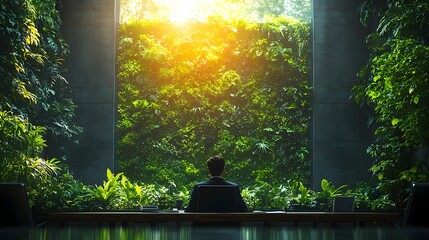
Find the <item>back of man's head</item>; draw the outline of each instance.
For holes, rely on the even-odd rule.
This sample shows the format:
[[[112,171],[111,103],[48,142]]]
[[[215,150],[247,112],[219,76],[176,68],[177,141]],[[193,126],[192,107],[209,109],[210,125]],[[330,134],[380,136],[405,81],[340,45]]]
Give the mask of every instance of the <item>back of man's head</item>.
[[[225,163],[224,157],[218,156],[217,155],[212,157],[207,160],[207,164],[211,175],[214,176],[218,176],[222,175],[224,169]]]

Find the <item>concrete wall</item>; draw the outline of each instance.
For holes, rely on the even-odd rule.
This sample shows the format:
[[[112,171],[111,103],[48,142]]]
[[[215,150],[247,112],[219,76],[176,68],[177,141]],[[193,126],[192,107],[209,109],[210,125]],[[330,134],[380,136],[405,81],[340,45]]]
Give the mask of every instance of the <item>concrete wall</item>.
[[[333,182],[337,186],[344,184],[355,187],[356,181],[367,179],[371,176],[368,170],[372,163],[366,151],[372,140],[372,136],[367,126],[368,115],[366,111],[358,107],[354,100],[350,99],[352,87],[355,83],[357,73],[367,60],[368,56],[368,50],[365,44],[365,37],[369,34],[360,23],[358,9],[360,0],[313,0],[313,85],[314,89],[313,94],[313,185],[314,189],[320,190],[320,183],[323,178]]]
[[[84,132],[79,136],[79,143],[66,146],[67,159],[71,170],[77,178],[89,184],[100,184],[106,177],[106,168],[114,169],[115,143],[116,87],[115,55],[116,49],[116,30],[118,15],[117,1],[113,0],[62,0],[61,12],[62,18],[62,34],[70,48],[71,54],[66,60],[66,66],[68,71],[64,76],[70,84],[72,91],[72,97],[77,105],[77,123],[84,128]]]

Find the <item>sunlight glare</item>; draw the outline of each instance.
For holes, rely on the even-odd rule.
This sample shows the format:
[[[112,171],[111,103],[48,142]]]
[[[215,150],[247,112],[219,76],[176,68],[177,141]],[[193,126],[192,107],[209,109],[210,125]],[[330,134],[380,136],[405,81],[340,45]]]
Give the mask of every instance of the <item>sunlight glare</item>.
[[[158,0],[154,1],[156,2],[161,6],[165,7],[167,11],[167,18],[171,21],[177,23],[183,23],[189,20],[195,20],[197,17],[199,1],[197,0]]]

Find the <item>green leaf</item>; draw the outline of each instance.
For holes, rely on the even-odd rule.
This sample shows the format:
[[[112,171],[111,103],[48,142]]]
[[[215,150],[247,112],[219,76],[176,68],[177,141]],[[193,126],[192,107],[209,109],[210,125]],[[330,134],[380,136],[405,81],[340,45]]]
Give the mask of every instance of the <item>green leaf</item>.
[[[322,179],[321,182],[321,188],[323,191],[327,191],[329,188],[330,184],[328,180],[324,179]]]
[[[378,81],[381,77],[382,76],[378,75],[374,77],[373,80],[374,82]]]
[[[391,123],[394,127],[396,125],[401,121],[399,119],[395,118],[393,119],[392,119]]]
[[[109,168],[106,170],[107,175],[107,179],[109,179],[109,180],[114,178],[114,175]]]
[[[148,106],[149,106],[149,102],[146,100],[136,100],[132,102],[134,106],[134,107],[139,108],[144,108]]]

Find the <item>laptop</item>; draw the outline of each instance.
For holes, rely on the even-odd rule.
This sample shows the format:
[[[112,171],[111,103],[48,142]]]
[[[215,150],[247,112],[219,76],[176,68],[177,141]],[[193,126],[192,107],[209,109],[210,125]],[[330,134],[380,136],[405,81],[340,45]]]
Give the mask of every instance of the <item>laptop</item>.
[[[335,212],[353,212],[354,210],[354,197],[352,196],[340,196],[338,197],[334,197],[333,207],[332,211]]]

